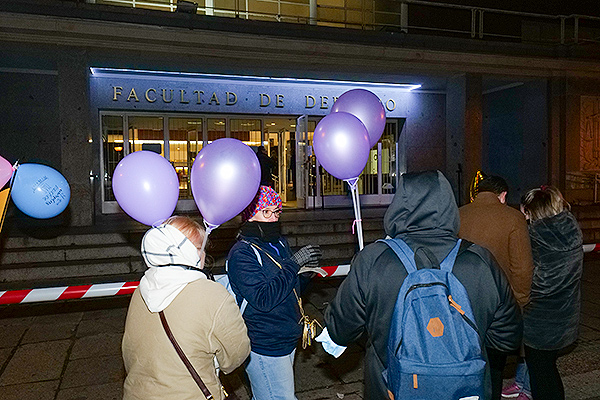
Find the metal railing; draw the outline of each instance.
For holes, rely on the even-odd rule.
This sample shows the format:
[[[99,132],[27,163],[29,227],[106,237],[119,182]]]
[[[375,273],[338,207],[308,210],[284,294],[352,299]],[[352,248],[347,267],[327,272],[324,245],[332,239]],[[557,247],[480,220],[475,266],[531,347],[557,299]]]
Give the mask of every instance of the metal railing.
[[[340,27],[353,29],[391,31],[440,36],[453,36],[481,40],[489,40],[557,45],[600,43],[600,17],[580,15],[552,15],[432,2],[420,0],[362,0],[359,7],[337,6],[318,4],[318,0],[196,0],[198,14],[237,18]],[[84,0],[89,3],[103,4],[155,9],[173,12],[177,10],[177,0]]]

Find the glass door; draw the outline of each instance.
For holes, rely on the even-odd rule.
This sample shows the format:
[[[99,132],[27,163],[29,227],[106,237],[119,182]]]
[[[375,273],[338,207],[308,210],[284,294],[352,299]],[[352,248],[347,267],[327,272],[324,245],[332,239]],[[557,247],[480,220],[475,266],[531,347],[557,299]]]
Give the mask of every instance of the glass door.
[[[193,199],[191,191],[190,174],[193,163],[198,152],[202,149],[203,129],[202,119],[198,118],[189,118],[171,117],[168,119],[169,149],[169,159],[176,171],[179,181],[180,199]]]
[[[296,120],[295,143],[295,161],[296,179],[297,183],[296,188],[296,192],[297,208],[309,208],[307,200],[308,194],[309,178],[307,168],[309,157],[312,152],[308,148],[308,115],[303,115]]]
[[[359,177],[358,186],[358,192],[361,196],[361,203],[366,205],[389,204],[396,190],[399,175],[406,171],[405,145],[403,143],[403,137],[400,133],[404,125],[405,119],[387,121],[383,134],[377,144],[371,149],[365,168]],[[303,173],[307,176],[306,189],[306,208],[338,206],[350,206],[352,201],[348,184],[332,176],[320,166],[313,154],[305,155],[306,159]],[[312,143],[312,135],[309,127],[306,132],[308,149]]]

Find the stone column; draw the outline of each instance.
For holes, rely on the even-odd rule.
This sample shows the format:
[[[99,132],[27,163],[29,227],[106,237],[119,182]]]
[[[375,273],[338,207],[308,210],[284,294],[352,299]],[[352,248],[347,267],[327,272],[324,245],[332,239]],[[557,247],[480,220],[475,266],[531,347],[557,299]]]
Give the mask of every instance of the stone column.
[[[567,112],[566,107],[567,97],[567,86],[566,77],[562,76],[556,76],[549,79],[549,152],[548,181],[564,193],[566,184],[566,150]]]
[[[71,190],[71,196],[69,205],[71,225],[76,226],[85,226],[92,225],[93,217],[93,203],[90,182],[90,170],[92,170],[92,151],[89,103],[89,68],[86,62],[86,52],[82,50],[62,50],[58,66],[59,124],[60,128],[62,172],[69,183]]]
[[[478,74],[463,74],[452,77],[448,80],[446,102],[446,144],[447,148],[446,155],[446,174],[454,189],[459,206],[465,204],[469,201],[469,185],[478,170],[482,168],[482,77]]]

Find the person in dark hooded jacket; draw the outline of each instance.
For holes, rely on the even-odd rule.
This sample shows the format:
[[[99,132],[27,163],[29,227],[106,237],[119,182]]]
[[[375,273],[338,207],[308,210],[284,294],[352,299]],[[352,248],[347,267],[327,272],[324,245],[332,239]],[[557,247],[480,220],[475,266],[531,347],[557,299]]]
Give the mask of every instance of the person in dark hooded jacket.
[[[407,273],[397,256],[386,244],[376,242],[367,246],[353,259],[349,273],[325,313],[325,323],[331,338],[338,345],[345,346],[358,339],[366,331],[368,337],[365,360],[365,399],[379,400],[388,398],[387,390],[381,374],[387,366],[387,346],[390,322],[398,293]],[[398,190],[384,217],[384,228],[388,236],[404,240],[415,253],[415,261],[418,268],[430,268],[439,264],[456,244],[459,225],[459,215],[451,186],[440,171],[405,174],[400,177]],[[466,289],[469,296],[479,332],[488,351],[484,355],[508,352],[516,350],[520,344],[522,329],[520,311],[506,278],[489,251],[477,245],[463,241],[454,265],[453,272]],[[501,371],[495,371],[495,391],[499,398],[501,388]],[[486,399],[491,397],[491,374],[486,370]]]

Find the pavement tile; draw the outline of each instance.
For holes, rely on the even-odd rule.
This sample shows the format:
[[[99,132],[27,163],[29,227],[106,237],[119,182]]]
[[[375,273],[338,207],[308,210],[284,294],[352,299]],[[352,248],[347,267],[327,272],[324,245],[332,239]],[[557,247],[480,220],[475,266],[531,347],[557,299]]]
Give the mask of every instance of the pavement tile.
[[[4,318],[0,318],[0,326],[15,325],[26,325],[28,326],[32,324],[35,317],[30,316],[28,317],[20,317]]]
[[[118,400],[122,399],[123,393],[123,386],[122,382],[113,382],[105,384],[73,388],[59,390],[56,400]]]
[[[91,386],[108,383],[119,382],[123,382],[125,376],[125,372],[121,355],[116,356],[108,356],[92,358],[87,358],[69,361],[61,383],[61,390],[71,388],[87,386]]]
[[[565,389],[565,398],[569,400],[587,400],[597,396],[600,392],[600,371],[593,371],[574,375],[573,375],[562,378]]]
[[[587,314],[582,314],[580,324],[593,329],[600,331],[600,317]]]
[[[297,352],[295,363],[295,387],[297,392],[301,392],[312,389],[329,387],[335,384],[341,383],[338,372],[333,370],[330,363],[327,362],[325,356],[320,352],[310,353],[306,352]]]
[[[67,322],[63,323],[47,324],[40,324],[42,325],[35,324],[31,326],[25,334],[21,342],[22,344],[65,339],[71,338],[77,328],[77,322]]]
[[[248,381],[245,375],[244,367],[239,367],[230,374],[221,374],[220,378],[223,385],[229,393],[235,393],[240,400],[251,400],[251,392]]]
[[[586,299],[582,301],[582,308],[581,310],[583,314],[598,315],[600,315],[600,303],[596,302],[593,302]]]
[[[18,324],[16,325],[0,325],[0,348],[11,348],[17,346],[17,345],[29,327],[28,325],[22,325]]]
[[[600,330],[593,329],[586,326],[580,324],[579,329],[579,342],[584,343],[582,342],[587,342],[600,340]]]
[[[13,348],[0,348],[0,370],[2,370],[2,368],[7,362],[12,354]]]
[[[575,348],[575,350],[558,358],[557,365],[562,376],[574,375],[596,370],[600,370],[600,343],[594,342],[592,343],[582,344]]]
[[[78,338],[88,336],[92,336],[104,333],[123,333],[125,324],[124,320],[111,318],[101,318],[103,319],[83,320],[81,321],[78,327],[76,335]]]
[[[33,323],[37,325],[51,324],[62,323],[73,323],[78,324],[81,320],[84,312],[74,312],[72,313],[67,313],[47,315],[42,315],[34,317]]]
[[[81,337],[76,340],[70,355],[70,360],[113,355],[121,355],[121,345],[123,334],[114,334],[104,333],[98,335]]]
[[[58,389],[59,381],[57,380],[51,380],[53,381],[48,381],[5,386],[0,387],[1,395],[2,400],[54,400],[56,390]]]
[[[122,319],[123,323],[124,323],[127,313],[127,307],[123,308],[117,308],[101,310],[88,311],[83,313],[83,320],[87,320],[106,319],[108,318],[113,319]]]
[[[355,400],[363,399],[362,390],[363,392],[363,386],[361,382],[357,383],[340,385],[334,385],[330,387],[311,390],[299,393],[296,393],[298,400],[328,400],[332,399]]]
[[[59,379],[67,356],[67,352],[71,344],[69,340],[58,341],[46,342],[24,345],[19,347],[9,362],[4,372],[0,378],[0,386],[6,385],[36,382],[47,380]]]

